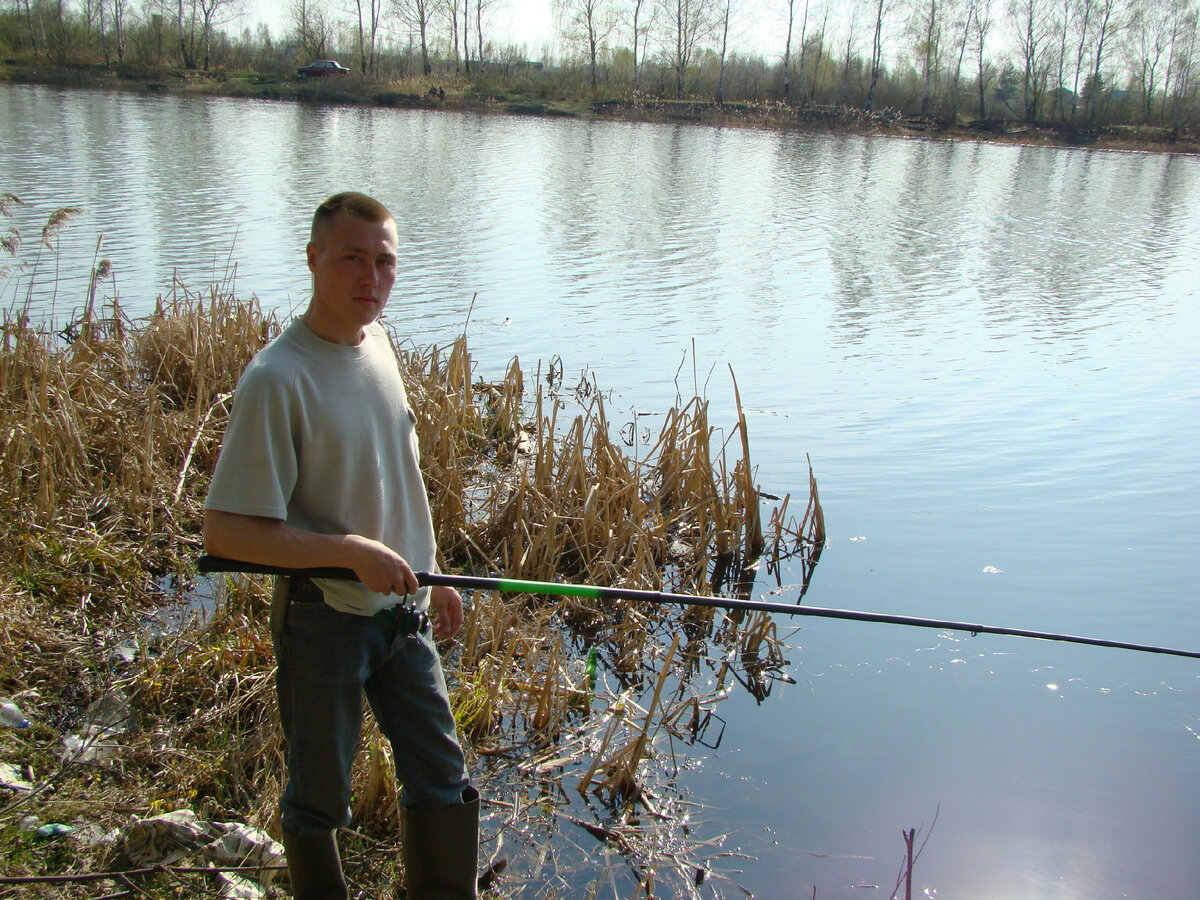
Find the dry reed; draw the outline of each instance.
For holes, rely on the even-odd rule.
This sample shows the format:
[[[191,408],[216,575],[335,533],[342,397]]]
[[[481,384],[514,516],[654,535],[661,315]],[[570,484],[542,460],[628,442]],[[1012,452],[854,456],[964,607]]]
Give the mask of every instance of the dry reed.
[[[187,806],[208,817],[239,817],[271,829],[282,770],[282,744],[274,713],[265,583],[261,579],[225,578],[214,615],[150,639],[138,623],[143,612],[166,602],[157,575],[185,572],[198,547],[200,509],[238,375],[255,352],[280,329],[274,317],[217,289],[198,296],[179,289],[146,320],[131,323],[116,301],[86,311],[62,341],[12,312],[3,321],[0,361],[0,640],[0,692],[19,699],[38,724],[25,739],[0,735],[0,759],[18,758],[77,815],[113,827],[124,816]],[[738,680],[762,700],[784,667],[774,623],[763,614],[744,622],[709,609],[561,601],[480,592],[471,597],[466,626],[448,663],[456,715],[490,805],[484,854],[520,853],[501,891],[514,896],[547,872],[547,843],[557,849],[556,878],[572,866],[605,880],[562,830],[573,823],[622,852],[636,881],[670,885],[684,897],[715,851],[667,826],[691,807],[674,778],[677,748],[713,739],[714,708]],[[648,455],[631,459],[614,435],[599,387],[584,377],[572,395],[581,405],[570,419],[560,378],[530,395],[517,360],[495,385],[477,381],[464,337],[445,348],[396,347],[419,421],[424,466],[446,569],[693,592],[747,590],[764,549],[769,566],[798,553],[807,579],[825,537],[814,480],[801,522],[786,519],[786,498],[763,527],[740,397],[734,438],[719,443],[702,397],[670,409]],[[367,844],[394,847],[396,800],[385,743],[370,724],[355,773],[355,828]],[[66,732],[86,725],[86,709],[118,691],[138,726],[120,735],[121,756],[97,766],[61,766],[54,750]],[[136,660],[113,664],[108,651],[128,634],[141,635]],[[119,787],[122,803],[102,810],[93,801],[96,780]],[[18,798],[0,809],[0,827],[13,823],[38,800]],[[359,877],[385,879],[395,872],[364,862]],[[590,648],[600,663],[598,678],[581,669]],[[560,789],[565,782],[578,787],[574,801]]]

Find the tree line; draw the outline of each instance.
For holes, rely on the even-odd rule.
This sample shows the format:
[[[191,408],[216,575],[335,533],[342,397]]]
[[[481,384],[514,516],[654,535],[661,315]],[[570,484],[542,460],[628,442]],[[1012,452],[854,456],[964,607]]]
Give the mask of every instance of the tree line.
[[[514,14],[508,0],[290,0],[282,30],[244,27],[243,0],[10,0],[0,15],[0,50],[7,58],[128,68],[243,69],[282,74],[311,59],[337,57],[367,81],[388,81],[416,75],[438,78],[456,74],[471,81],[595,97],[647,97],[901,111],[951,121],[1011,121],[1091,128],[1103,125],[1192,126],[1200,119],[1200,73],[1197,69],[1200,0],[853,0],[850,4],[821,0],[554,0],[555,41],[543,48],[516,47],[492,36]],[[753,49],[746,49],[749,34],[757,33]]]

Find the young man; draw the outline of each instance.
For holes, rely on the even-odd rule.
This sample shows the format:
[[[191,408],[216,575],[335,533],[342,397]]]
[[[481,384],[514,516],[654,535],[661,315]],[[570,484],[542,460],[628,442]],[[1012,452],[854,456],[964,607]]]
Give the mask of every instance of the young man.
[[[479,799],[467,776],[438,655],[431,636],[394,608],[402,601],[431,614],[433,636],[449,640],[463,625],[462,598],[451,588],[419,589],[414,572],[436,570],[435,539],[419,464],[415,422],[388,337],[377,321],[396,279],[397,225],[385,206],[360,193],[341,193],[324,200],[314,216],[306,257],[314,285],[308,310],[251,361],[240,381],[205,507],[204,548],[214,555],[290,568],[335,566],[353,569],[360,581],[279,579],[272,612],[280,716],[287,743],[288,780],[280,802],[282,830],[294,895],[301,900],[347,898],[335,833],[350,822],[351,768],[361,725],[363,693],[392,746],[401,791],[407,895],[410,899],[475,897]]]

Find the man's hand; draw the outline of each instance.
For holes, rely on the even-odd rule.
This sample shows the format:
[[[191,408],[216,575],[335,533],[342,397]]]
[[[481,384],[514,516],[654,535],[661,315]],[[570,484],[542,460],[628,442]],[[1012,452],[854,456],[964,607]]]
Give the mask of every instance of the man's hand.
[[[430,588],[430,600],[431,608],[435,614],[433,625],[434,636],[439,640],[447,640],[453,637],[461,629],[463,622],[463,612],[461,596],[454,588],[446,586],[435,586]]]
[[[382,543],[359,536],[349,536],[347,540],[352,550],[352,568],[359,579],[369,590],[383,594],[411,595],[417,592],[419,585],[415,574],[406,560]],[[459,619],[461,625],[461,608]]]

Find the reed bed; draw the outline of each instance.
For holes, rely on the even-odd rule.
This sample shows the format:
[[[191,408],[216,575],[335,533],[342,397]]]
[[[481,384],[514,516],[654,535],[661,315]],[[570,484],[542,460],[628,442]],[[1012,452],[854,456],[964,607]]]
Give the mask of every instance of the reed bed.
[[[280,330],[277,319],[219,287],[198,295],[178,287],[150,317],[132,323],[114,299],[97,309],[92,296],[74,326],[55,336],[13,311],[3,320],[0,374],[0,694],[20,704],[34,726],[0,731],[0,759],[31,775],[32,791],[0,793],[0,844],[8,847],[2,875],[104,871],[121,863],[110,842],[74,840],[69,852],[46,853],[18,823],[29,814],[108,833],[133,816],[187,807],[212,821],[236,819],[273,831],[284,749],[275,718],[266,580],[237,576],[219,580],[206,614],[148,629],[146,615],[203,601],[167,589],[192,584],[202,504],[237,377],[254,353]],[[508,871],[491,890],[494,896],[578,896],[581,882],[629,895],[724,896],[722,837],[678,828],[698,812],[677,775],[689,748],[720,741],[719,702],[740,683],[762,701],[784,669],[775,622],[761,614],[739,619],[708,609],[476,593],[470,597],[466,628],[446,658],[456,713],[486,806],[484,860],[509,859]],[[789,499],[779,502],[764,526],[744,415],[721,441],[703,398],[691,398],[667,412],[649,451],[631,456],[614,430],[599,386],[585,376],[573,390],[539,377],[534,391],[516,359],[497,384],[478,380],[464,336],[445,348],[395,345],[419,420],[423,459],[445,569],[545,580],[573,580],[687,592],[747,592],[757,566],[799,556],[806,580],[825,540],[814,480],[800,521],[787,517]],[[355,806],[346,867],[366,896],[379,896],[396,873],[397,800],[385,743],[369,721],[355,775]],[[21,896],[95,897],[94,887],[70,882],[21,886]],[[170,884],[196,887],[206,876],[175,874]],[[593,856],[597,841],[607,851],[600,866]]]

